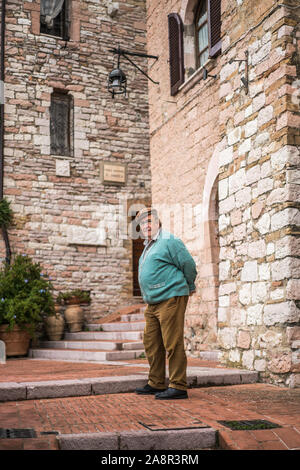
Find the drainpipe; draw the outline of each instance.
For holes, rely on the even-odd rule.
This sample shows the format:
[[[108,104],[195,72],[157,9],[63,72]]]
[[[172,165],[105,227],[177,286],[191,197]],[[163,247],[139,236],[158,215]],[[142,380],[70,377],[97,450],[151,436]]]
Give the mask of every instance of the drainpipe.
[[[0,48],[1,46],[0,55],[0,85],[2,88],[4,94],[5,68],[5,22],[6,4],[6,0],[2,0],[1,17],[1,31]],[[4,95],[2,100],[0,98],[0,200],[3,199],[4,177]],[[2,226],[2,235],[5,243],[6,251],[6,262],[10,264],[11,257],[11,253],[8,235],[6,227]]]

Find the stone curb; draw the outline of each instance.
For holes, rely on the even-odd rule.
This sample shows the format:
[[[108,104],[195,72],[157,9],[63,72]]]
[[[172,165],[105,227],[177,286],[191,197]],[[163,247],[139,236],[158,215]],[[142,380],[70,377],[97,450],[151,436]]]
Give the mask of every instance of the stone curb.
[[[58,398],[76,396],[87,396],[91,395],[125,393],[134,391],[136,387],[144,386],[149,375],[135,375],[108,377],[90,378],[67,380],[60,380],[33,382],[24,382],[20,383],[12,382],[0,383],[0,402],[45,398]],[[239,370],[210,369],[202,370],[199,368],[190,368],[188,371],[188,387],[193,388],[208,386],[236,385],[240,384],[255,383],[258,381],[258,373],[249,371]]]
[[[215,447],[217,443],[217,431],[209,427],[202,429],[167,430],[163,431],[128,431],[108,433],[101,432],[97,433],[70,434],[60,435],[57,438],[60,450],[195,450]]]

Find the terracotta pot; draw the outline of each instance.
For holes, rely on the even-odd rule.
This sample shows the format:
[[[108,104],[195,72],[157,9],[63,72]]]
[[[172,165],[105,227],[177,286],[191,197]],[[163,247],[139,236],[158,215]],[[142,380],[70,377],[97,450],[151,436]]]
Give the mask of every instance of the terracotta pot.
[[[57,304],[55,304],[54,307],[56,313],[60,313],[62,312],[62,308],[61,305]]]
[[[65,326],[64,318],[58,313],[55,314],[57,315],[50,316],[45,319],[45,327],[47,336],[50,341],[57,341],[61,340],[62,337],[64,332],[64,324]]]
[[[84,319],[84,314],[83,310],[80,306],[80,305],[75,304],[73,305],[69,305],[65,310],[64,316],[70,332],[78,332],[82,330]]]
[[[7,325],[0,325],[0,339],[5,342],[6,350],[6,356],[22,356],[27,355],[29,349],[30,337],[29,332],[22,330],[19,326],[15,325],[11,331],[7,331]]]
[[[69,305],[76,305],[81,303],[81,301],[79,297],[73,296],[71,297],[70,298],[66,300],[66,304]]]

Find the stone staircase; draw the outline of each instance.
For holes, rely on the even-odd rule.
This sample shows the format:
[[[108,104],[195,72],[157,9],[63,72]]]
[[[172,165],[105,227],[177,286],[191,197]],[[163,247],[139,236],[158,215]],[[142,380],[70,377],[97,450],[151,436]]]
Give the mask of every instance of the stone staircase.
[[[29,349],[29,357],[34,358],[42,358],[56,360],[87,361],[116,361],[134,359],[144,357],[143,332],[145,323],[144,320],[144,307],[134,308],[127,308],[128,312],[132,311],[137,313],[131,313],[121,314],[114,317],[121,319],[118,321],[86,324],[86,330],[76,333],[65,332],[64,339],[59,341],[40,341],[39,347]]]

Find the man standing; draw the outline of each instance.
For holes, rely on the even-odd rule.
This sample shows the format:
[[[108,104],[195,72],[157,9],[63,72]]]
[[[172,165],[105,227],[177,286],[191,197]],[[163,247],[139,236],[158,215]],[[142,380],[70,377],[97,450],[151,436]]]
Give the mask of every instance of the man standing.
[[[184,316],[189,296],[195,292],[195,286],[194,282],[197,274],[195,262],[182,241],[171,234],[162,230],[160,221],[156,210],[151,208],[144,208],[136,215],[136,222],[140,226],[142,234],[145,238],[145,247],[139,261],[139,281],[143,299],[148,305],[145,311],[146,326],[144,332],[144,343],[146,355],[150,366],[148,381],[145,387],[136,389],[137,394],[155,394],[155,399],[177,399],[188,398],[186,373],[187,361],[184,346]],[[168,353],[169,367],[169,388],[165,388],[166,352]]]

